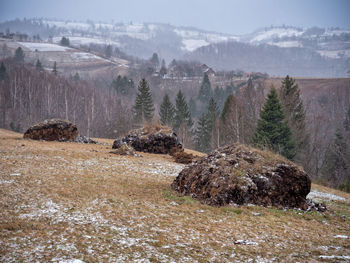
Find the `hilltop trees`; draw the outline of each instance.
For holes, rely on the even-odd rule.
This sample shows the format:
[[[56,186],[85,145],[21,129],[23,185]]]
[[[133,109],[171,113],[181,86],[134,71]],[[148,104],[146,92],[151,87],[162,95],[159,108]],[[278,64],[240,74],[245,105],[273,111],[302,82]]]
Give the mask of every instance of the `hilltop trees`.
[[[117,92],[119,94],[127,96],[134,94],[135,90],[135,86],[134,81],[130,78],[128,78],[125,76],[118,75],[118,77],[112,81],[112,86]]]
[[[134,119],[137,124],[141,124],[145,122],[149,122],[152,120],[154,112],[154,108],[152,96],[149,86],[146,80],[144,78],[140,80],[138,87],[138,93],[136,97],[135,103],[133,108],[134,112]]]
[[[15,57],[14,57],[17,62],[22,62],[24,61],[24,57],[25,57],[24,53],[21,47],[18,47],[15,52]]]
[[[63,36],[61,39],[60,44],[63,46],[68,46],[66,47],[70,46],[70,43],[69,38],[67,38]]]
[[[159,112],[161,124],[164,125],[172,126],[174,121],[175,111],[175,109],[169,98],[168,94],[165,94],[163,98],[162,103],[160,106],[160,112]]]
[[[260,113],[260,118],[253,138],[253,142],[257,147],[264,148],[268,148],[282,155],[291,160],[293,160],[295,153],[295,143],[292,137],[292,134],[290,130],[286,121],[284,121],[284,117],[285,117],[282,106],[279,101],[276,89],[272,87],[263,108]]]

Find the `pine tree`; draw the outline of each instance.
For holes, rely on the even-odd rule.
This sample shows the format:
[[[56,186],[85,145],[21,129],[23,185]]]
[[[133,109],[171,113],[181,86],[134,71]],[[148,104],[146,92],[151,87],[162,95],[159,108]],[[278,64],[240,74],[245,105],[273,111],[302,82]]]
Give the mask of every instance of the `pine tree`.
[[[43,68],[41,63],[39,59],[38,59],[36,63],[35,67],[37,71],[43,71]]]
[[[284,114],[283,109],[278,98],[277,92],[275,88],[271,88],[271,89],[263,108],[260,113],[260,117],[253,139],[253,144],[257,146],[262,148],[266,147],[282,155],[291,160],[293,160],[295,153],[295,143],[292,137],[292,134],[287,124],[284,120]]]
[[[306,130],[306,116],[304,107],[300,95],[300,90],[297,84],[295,84],[295,80],[287,75],[283,80],[279,95],[280,99],[285,115],[286,121],[292,132],[296,143],[296,160],[301,163],[307,161],[308,150],[309,146],[309,136]],[[304,165],[308,165],[305,162]]]
[[[201,84],[199,92],[198,97],[199,100],[206,105],[209,101],[210,100],[212,91],[211,90],[211,86],[209,78],[207,74],[205,73]]]
[[[173,129],[177,132],[180,139],[184,146],[188,146],[192,141],[192,132],[191,127],[193,126],[193,122],[191,116],[186,100],[180,89],[176,97],[175,106],[175,113]]]
[[[218,113],[218,108],[216,103],[214,99],[212,97],[209,102],[208,109],[208,116],[209,126],[211,130],[214,128],[215,122],[219,114]]]
[[[18,62],[22,62],[24,61],[24,57],[25,57],[24,53],[21,47],[18,47],[15,52],[15,60]]]
[[[165,94],[163,98],[162,104],[160,106],[160,112],[159,112],[161,124],[164,125],[172,126],[174,120],[175,110],[175,109],[169,98],[168,94]]]
[[[154,108],[152,96],[149,86],[146,80],[144,78],[140,80],[138,88],[138,92],[133,109],[134,109],[134,119],[136,123],[141,124],[145,122],[145,121],[149,122],[152,120],[154,112]]]
[[[161,67],[160,72],[159,72],[162,77],[167,74],[167,70],[166,65],[164,60],[163,58],[161,65]]]
[[[58,71],[57,73],[57,64],[55,60],[53,67],[52,72],[54,75],[57,75]]]
[[[158,68],[159,64],[159,60],[158,55],[157,53],[153,53],[153,54],[150,60],[154,68]]]
[[[67,38],[63,36],[61,39],[60,44],[63,46],[69,46],[70,44],[69,38]]]
[[[186,124],[188,127],[188,128],[192,127],[193,123],[188,107],[186,100],[180,89],[179,92],[177,94],[176,101],[176,105],[174,121],[174,127],[175,129],[179,129],[182,124]]]
[[[73,77],[74,82],[75,81],[79,81],[80,80],[80,76],[78,72],[77,71]]]
[[[112,56],[113,50],[111,45],[107,45],[105,49],[105,55],[108,59],[109,58]]]
[[[210,142],[211,136],[208,118],[208,114],[203,113],[200,117],[198,121],[197,127],[195,131],[195,139],[196,149],[202,152],[209,152],[210,150]]]
[[[0,71],[0,80],[4,80],[8,78],[8,74],[7,73],[6,68],[3,62],[1,62]]]

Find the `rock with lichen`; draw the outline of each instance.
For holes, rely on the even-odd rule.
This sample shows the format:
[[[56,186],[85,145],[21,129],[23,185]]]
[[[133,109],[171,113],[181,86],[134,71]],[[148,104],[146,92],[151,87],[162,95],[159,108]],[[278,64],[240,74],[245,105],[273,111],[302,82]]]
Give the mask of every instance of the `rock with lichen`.
[[[306,196],[310,192],[311,182],[309,177],[304,170],[300,167],[278,155],[266,151],[262,151],[239,144],[235,144],[227,147],[220,148],[203,157],[192,164],[183,169],[173,182],[171,187],[182,195],[189,195],[207,204],[217,206],[227,205],[232,203],[241,205],[246,204],[253,204],[267,206],[307,209]]]

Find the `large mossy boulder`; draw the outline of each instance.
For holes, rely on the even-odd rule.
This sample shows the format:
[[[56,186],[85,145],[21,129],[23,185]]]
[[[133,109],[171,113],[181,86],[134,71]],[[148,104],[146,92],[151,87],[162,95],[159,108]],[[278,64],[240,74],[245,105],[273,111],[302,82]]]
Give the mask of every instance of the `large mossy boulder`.
[[[179,140],[177,136],[170,128],[161,126],[148,126],[143,128],[134,130],[127,135],[114,141],[112,148],[117,149],[126,144],[134,148],[136,151],[143,152],[162,154],[167,154],[172,151],[177,150],[182,151],[183,147]]]
[[[56,119],[49,119],[42,122],[32,126],[24,133],[24,138],[37,140],[56,141],[75,141],[78,135],[78,131],[77,126],[70,122],[66,120]]]
[[[214,151],[206,156],[198,160],[194,163],[183,169],[173,182],[171,187],[182,195],[189,195],[209,205],[220,206],[230,204],[253,204],[267,206],[274,206],[280,208],[296,208],[307,209],[306,196],[310,192],[311,182],[309,177],[302,168],[278,155],[266,151],[262,151],[239,144],[234,144]]]

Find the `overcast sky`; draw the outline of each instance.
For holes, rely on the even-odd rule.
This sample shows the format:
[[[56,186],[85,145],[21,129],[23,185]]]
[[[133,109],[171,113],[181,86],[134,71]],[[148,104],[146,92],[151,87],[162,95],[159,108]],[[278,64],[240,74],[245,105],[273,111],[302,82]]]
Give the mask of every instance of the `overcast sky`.
[[[116,22],[155,22],[168,23],[179,26],[191,26],[203,29],[234,34],[250,33],[258,28],[274,25],[289,25],[301,27],[310,27],[314,26],[350,28],[350,0],[229,0],[113,0],[0,0],[0,21],[21,18],[43,17],[86,21],[88,18],[95,21]]]

